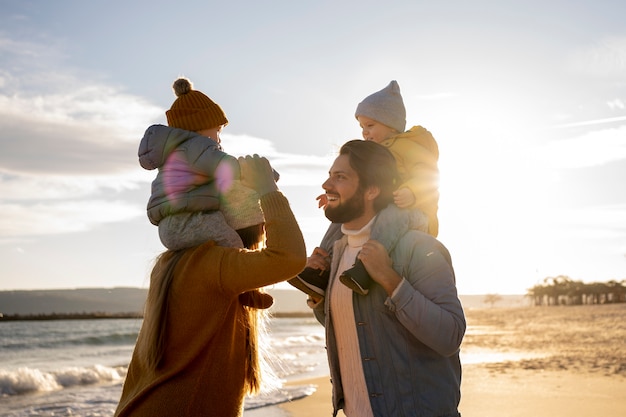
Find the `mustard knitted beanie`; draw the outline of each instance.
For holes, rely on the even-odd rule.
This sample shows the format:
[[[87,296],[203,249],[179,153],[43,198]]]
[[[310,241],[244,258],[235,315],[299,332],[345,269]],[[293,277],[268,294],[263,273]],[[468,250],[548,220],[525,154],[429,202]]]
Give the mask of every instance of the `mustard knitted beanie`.
[[[166,113],[167,120],[169,126],[195,132],[228,124],[226,116],[221,107],[207,96],[198,90],[194,90],[191,82],[186,78],[179,78],[174,82],[173,87],[174,92],[177,97],[171,107]]]
[[[383,89],[368,96],[359,103],[356,110],[355,117],[363,116],[367,117],[394,129],[400,133],[405,132],[406,122],[406,112],[398,83],[394,79]]]

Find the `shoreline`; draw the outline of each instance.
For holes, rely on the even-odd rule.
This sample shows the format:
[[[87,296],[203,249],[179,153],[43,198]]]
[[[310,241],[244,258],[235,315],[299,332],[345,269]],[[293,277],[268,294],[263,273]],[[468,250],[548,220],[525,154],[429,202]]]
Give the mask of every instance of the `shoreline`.
[[[330,376],[324,376],[289,382],[287,385],[315,385],[317,388],[314,393],[306,397],[276,405],[280,410],[284,411],[284,417],[307,417],[332,416],[333,409],[332,404],[332,386],[330,380]],[[343,417],[345,416],[343,412],[339,411],[338,416]]]
[[[92,312],[90,313],[63,313],[41,314],[11,314],[9,315],[0,313],[0,322],[7,321],[42,321],[65,320],[81,320],[104,319],[143,319],[143,312],[137,312],[110,313],[102,312]],[[306,318],[313,317],[312,312],[272,312],[272,318]]]
[[[478,309],[467,308],[465,312],[468,326],[461,348],[462,377],[459,410],[463,417],[586,417],[604,415],[626,415],[626,352],[623,347],[626,336],[626,304]],[[331,385],[328,376],[295,381],[289,384],[312,384],[317,386],[316,392],[306,398],[278,405],[282,417],[309,417],[332,414]]]
[[[569,370],[557,371],[541,371],[512,368],[491,369],[483,364],[464,365],[459,411],[463,417],[526,417],[530,415],[537,417],[585,417],[601,415],[626,415],[626,378],[620,375],[609,375],[587,372],[578,372]],[[289,417],[312,417],[332,415],[331,388],[330,378],[326,376],[290,382],[286,385],[312,384],[317,386],[316,392],[306,397],[273,406],[279,412],[272,414],[268,410],[265,415]],[[341,410],[337,416],[345,417]]]

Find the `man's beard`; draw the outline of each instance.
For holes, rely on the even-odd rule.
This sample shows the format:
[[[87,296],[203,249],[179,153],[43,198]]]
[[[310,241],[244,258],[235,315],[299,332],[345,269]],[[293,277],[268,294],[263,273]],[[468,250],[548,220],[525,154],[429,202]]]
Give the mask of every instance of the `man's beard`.
[[[354,195],[337,206],[335,207],[326,207],[325,212],[325,216],[334,223],[338,223],[342,224],[350,221],[363,215],[365,211],[364,194],[364,190],[359,187],[356,191]]]

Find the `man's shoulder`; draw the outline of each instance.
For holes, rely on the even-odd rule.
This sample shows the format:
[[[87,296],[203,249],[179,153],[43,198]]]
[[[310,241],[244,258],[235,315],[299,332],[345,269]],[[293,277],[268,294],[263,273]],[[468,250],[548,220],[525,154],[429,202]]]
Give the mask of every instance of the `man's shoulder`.
[[[410,229],[402,236],[401,240],[407,240],[424,245],[433,245],[437,243],[441,244],[438,239],[427,233],[419,230],[414,229]]]
[[[436,253],[441,254],[446,261],[450,263],[450,255],[448,250],[444,244],[436,238],[427,233],[416,230],[410,230],[399,239],[396,248],[399,256],[409,256],[413,258],[418,257],[430,257]]]

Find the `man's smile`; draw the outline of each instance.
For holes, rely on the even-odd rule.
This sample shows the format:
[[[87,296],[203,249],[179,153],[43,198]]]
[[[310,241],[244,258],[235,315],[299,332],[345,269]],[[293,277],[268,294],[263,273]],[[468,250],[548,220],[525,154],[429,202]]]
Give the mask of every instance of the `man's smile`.
[[[328,194],[327,192],[326,197],[328,202],[337,201],[339,200],[339,196],[335,194]]]

